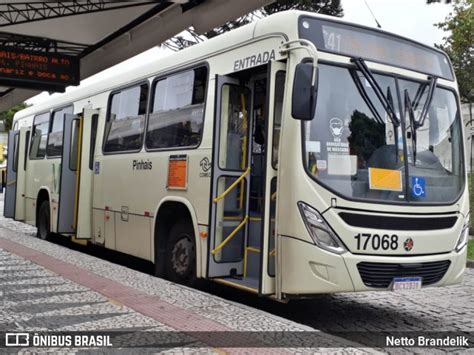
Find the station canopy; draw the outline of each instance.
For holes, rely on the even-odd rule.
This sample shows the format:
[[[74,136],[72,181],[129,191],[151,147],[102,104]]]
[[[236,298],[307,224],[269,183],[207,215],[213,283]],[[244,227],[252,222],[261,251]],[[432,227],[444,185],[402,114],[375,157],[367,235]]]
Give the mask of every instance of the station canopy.
[[[271,0],[241,0],[237,1],[221,0],[127,1],[98,0],[54,1],[8,1],[0,0],[0,68],[3,54],[3,60],[19,57],[10,53],[25,53],[36,55],[53,56],[54,63],[63,58],[72,59],[62,62],[80,65],[80,72],[72,81],[82,80],[164,42],[175,35],[191,26],[199,33],[204,33],[228,21],[239,17],[272,2]],[[8,77],[6,70],[0,74],[0,112],[39,94],[44,87],[31,82],[27,85],[15,85],[15,81]],[[71,69],[65,66],[64,70]]]

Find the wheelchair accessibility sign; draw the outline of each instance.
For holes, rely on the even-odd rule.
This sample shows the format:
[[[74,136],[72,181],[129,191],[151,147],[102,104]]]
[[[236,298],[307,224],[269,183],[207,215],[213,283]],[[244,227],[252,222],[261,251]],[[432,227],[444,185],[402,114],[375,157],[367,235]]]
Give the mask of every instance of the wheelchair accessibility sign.
[[[426,196],[426,191],[425,186],[426,188],[426,183],[425,178],[421,177],[412,177],[412,186],[411,191],[412,197],[417,198],[425,198]]]

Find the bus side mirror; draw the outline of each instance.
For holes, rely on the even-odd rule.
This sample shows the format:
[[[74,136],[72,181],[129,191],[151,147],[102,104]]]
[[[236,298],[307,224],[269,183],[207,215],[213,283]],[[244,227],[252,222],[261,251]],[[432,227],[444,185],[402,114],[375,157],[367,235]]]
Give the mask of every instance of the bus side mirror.
[[[309,62],[298,63],[296,67],[294,81],[292,97],[292,117],[295,119],[309,121],[313,119],[316,105],[317,89],[317,73],[314,69],[313,63]]]

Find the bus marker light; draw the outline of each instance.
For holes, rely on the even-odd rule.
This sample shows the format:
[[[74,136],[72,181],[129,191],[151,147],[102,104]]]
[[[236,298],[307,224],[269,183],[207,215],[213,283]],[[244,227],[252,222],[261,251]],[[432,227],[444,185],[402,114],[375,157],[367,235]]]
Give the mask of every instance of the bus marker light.
[[[150,216],[150,212],[146,211],[145,210],[144,215],[145,217],[149,217]]]
[[[200,231],[200,237],[203,239],[207,238],[208,234],[206,231],[202,231],[201,233]]]

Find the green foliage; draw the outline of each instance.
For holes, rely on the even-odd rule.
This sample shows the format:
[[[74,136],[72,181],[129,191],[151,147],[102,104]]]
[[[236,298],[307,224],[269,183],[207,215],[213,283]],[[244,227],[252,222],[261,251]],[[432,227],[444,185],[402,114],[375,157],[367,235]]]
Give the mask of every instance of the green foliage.
[[[367,161],[372,157],[374,152],[379,148],[385,146],[385,126],[377,123],[362,112],[355,110],[352,115],[349,127],[351,134],[348,138],[349,143],[352,150],[351,154],[357,155]]]
[[[343,17],[343,10],[341,4],[341,0],[278,0],[273,3],[249,14],[228,22],[202,35],[197,34],[193,29],[189,29],[185,35],[176,36],[162,44],[166,47],[176,51],[183,49],[203,41],[206,39],[214,37],[247,24],[257,19],[279,12],[293,9],[314,12],[327,15]]]
[[[6,131],[9,131],[12,127],[13,118],[16,113],[30,106],[26,103],[22,103],[15,106],[9,110],[0,113],[0,121],[4,121],[5,123]]]
[[[468,253],[467,258],[471,260],[474,260],[474,240],[470,240],[468,243]]]
[[[343,10],[341,4],[341,0],[327,0],[323,1],[319,0],[278,0],[271,4],[264,7],[263,11],[265,15],[270,15],[274,13],[289,10],[300,10],[304,11],[315,12],[328,15],[342,17],[343,15]]]
[[[444,43],[438,46],[448,54],[452,62],[457,78],[462,102],[469,102],[474,99],[472,91],[474,86],[474,63],[473,59],[474,49],[474,15],[473,6],[474,0],[454,0],[453,10],[442,23],[436,25],[445,31],[449,31],[449,35],[443,39]]]

